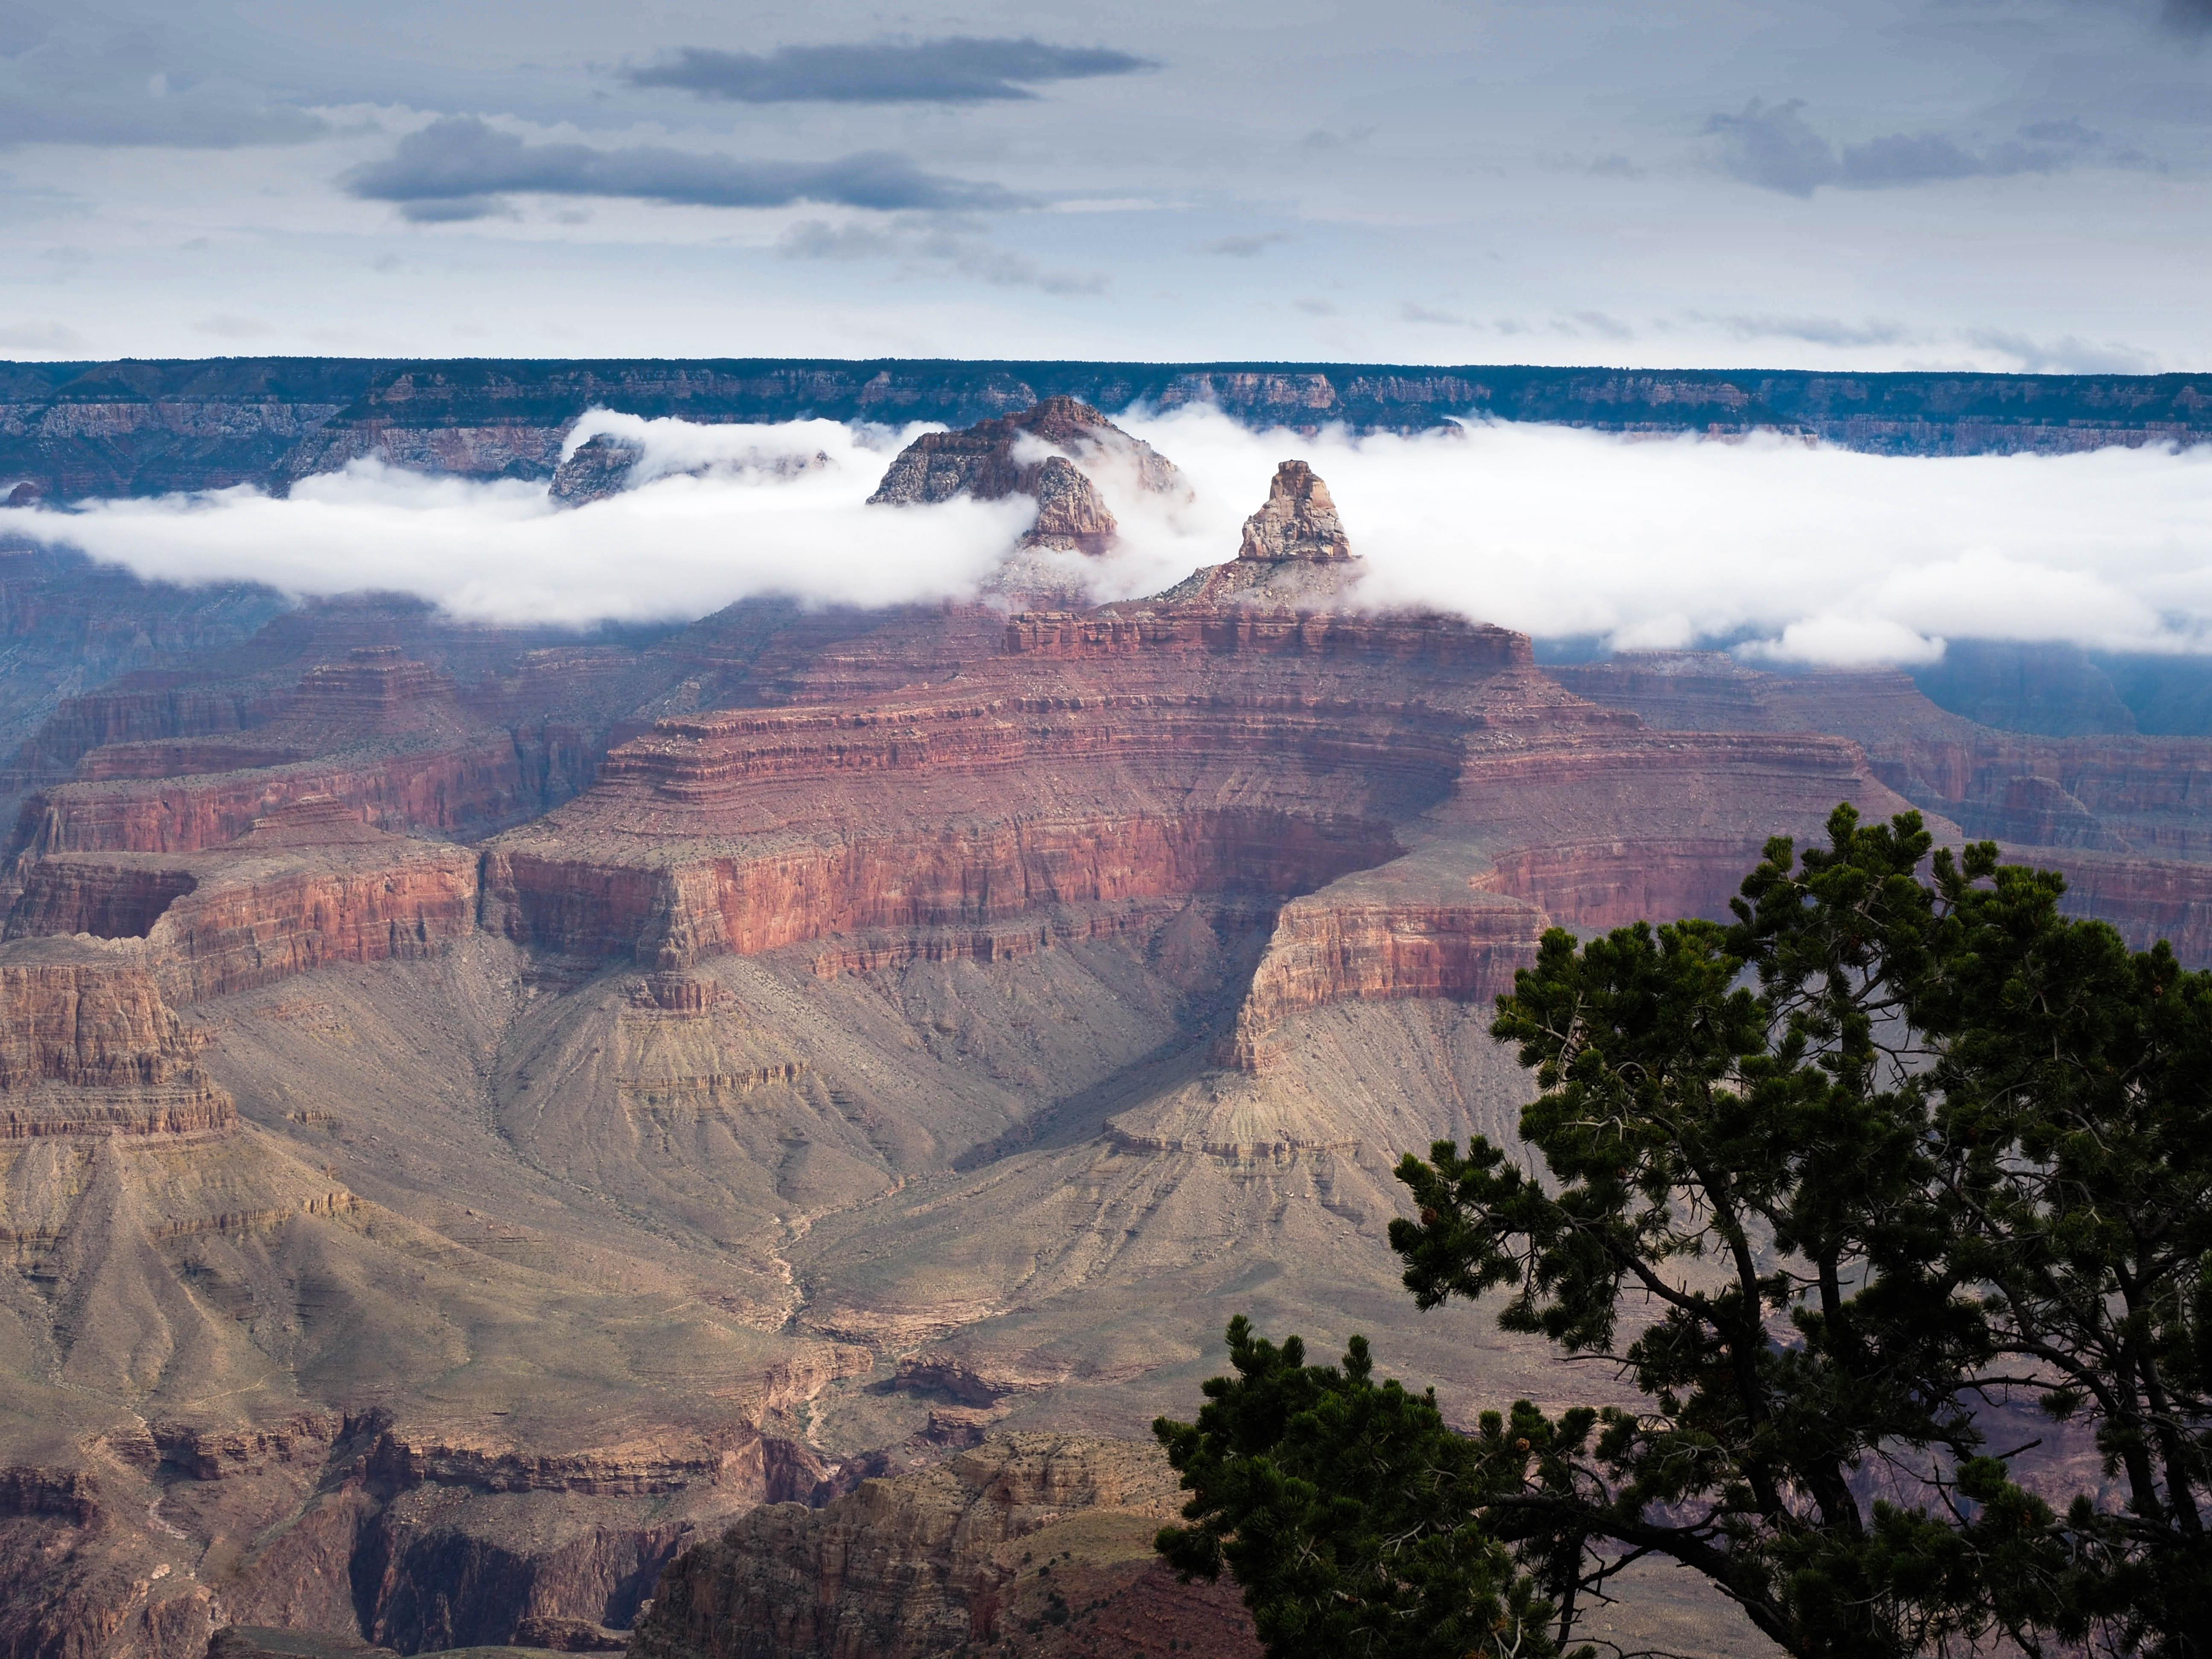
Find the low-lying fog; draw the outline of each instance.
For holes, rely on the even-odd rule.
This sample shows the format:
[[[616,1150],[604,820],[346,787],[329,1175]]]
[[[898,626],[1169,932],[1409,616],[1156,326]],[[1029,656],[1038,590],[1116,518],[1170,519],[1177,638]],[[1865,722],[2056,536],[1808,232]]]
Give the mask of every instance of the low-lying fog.
[[[1210,409],[1115,417],[1176,463],[1194,489],[1188,501],[1141,496],[1130,478],[1100,477],[1123,538],[1109,558],[1081,562],[1100,600],[1140,596],[1236,552],[1241,520],[1260,503],[1278,459],[1306,458],[1330,485],[1352,541],[1372,567],[1363,592],[1375,604],[1431,605],[1546,636],[1596,635],[1623,649],[1723,641],[1765,659],[1843,664],[1929,661],[1948,635],[2063,641],[2117,651],[2212,650],[2212,447],[2118,449],[2057,458],[1885,459],[1765,436],[1739,441],[1619,437],[1558,427],[1490,423],[1414,437],[1254,433]],[[284,500],[245,487],[185,496],[90,502],[70,511],[0,508],[0,531],[74,546],[152,579],[253,579],[295,593],[406,589],[472,618],[579,623],[697,617],[746,595],[780,593],[825,603],[896,603],[974,592],[1030,522],[1026,500],[888,509],[864,504],[907,433],[857,432],[830,422],[713,427],[595,412],[569,440],[611,430],[645,447],[634,489],[581,507],[558,507],[542,484],[424,477],[368,462],[301,481]],[[827,465],[778,467],[778,459],[820,455]]]

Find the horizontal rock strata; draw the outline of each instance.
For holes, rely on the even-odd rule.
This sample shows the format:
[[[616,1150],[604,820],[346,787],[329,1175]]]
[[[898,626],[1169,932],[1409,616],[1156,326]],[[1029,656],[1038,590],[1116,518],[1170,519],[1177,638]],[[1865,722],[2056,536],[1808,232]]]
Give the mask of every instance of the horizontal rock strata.
[[[0,476],[29,481],[51,499],[220,488],[254,481],[289,482],[362,458],[468,476],[551,477],[574,422],[594,406],[710,422],[769,422],[797,418],[963,423],[1021,410],[1056,395],[1110,409],[1210,404],[1253,425],[1417,431],[1469,414],[1650,432],[1790,431],[1875,453],[1943,454],[2072,450],[2190,438],[2212,428],[2212,390],[2201,376],[1954,374],[1400,366],[807,361],[399,362],[349,359],[227,359],[151,363],[15,365],[0,407]]]
[[[421,957],[476,928],[478,859],[463,848],[382,834],[349,815],[343,803],[320,796],[256,819],[247,833],[217,850],[182,855],[127,853],[57,854],[26,864],[21,893],[7,919],[7,938],[73,934],[144,941],[140,954],[170,998],[181,1003],[228,994],[335,962],[368,963]]]
[[[639,1659],[913,1659],[973,1650],[1040,1630],[1049,1608],[1054,1626],[1073,1626],[1070,1645],[1023,1644],[1023,1652],[1080,1652],[1081,1623],[1118,1625],[1116,1601],[1152,1595],[1176,1604],[1173,1618],[1152,1620],[1152,1642],[1119,1650],[1132,1654],[1182,1651],[1221,1659],[1259,1651],[1228,1586],[1189,1586],[1167,1595],[1148,1554],[1149,1534],[1176,1515],[1181,1498],[1164,1457],[1151,1446],[1025,1433],[989,1441],[924,1473],[871,1482],[817,1511],[773,1505],[743,1518],[717,1542],[690,1551],[671,1565],[630,1647]]]

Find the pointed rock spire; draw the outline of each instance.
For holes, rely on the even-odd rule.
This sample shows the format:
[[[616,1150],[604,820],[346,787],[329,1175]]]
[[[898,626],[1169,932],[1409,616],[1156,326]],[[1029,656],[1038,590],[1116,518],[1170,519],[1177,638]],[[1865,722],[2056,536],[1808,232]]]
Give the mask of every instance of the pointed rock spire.
[[[1266,504],[1245,522],[1238,557],[1243,560],[1333,562],[1349,561],[1352,555],[1328,488],[1307,463],[1297,459],[1279,463]]]

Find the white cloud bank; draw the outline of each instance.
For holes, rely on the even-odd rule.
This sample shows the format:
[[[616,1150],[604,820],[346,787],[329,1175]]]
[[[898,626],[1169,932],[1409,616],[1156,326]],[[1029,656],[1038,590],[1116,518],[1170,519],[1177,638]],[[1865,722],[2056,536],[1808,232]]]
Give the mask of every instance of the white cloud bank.
[[[0,509],[0,530],[79,549],[149,578],[184,582],[248,579],[303,596],[378,588],[416,592],[466,618],[560,624],[690,618],[751,594],[780,593],[830,605],[908,603],[971,590],[1035,515],[1030,501],[955,502],[915,513],[863,507],[901,437],[879,448],[831,421],[712,427],[615,416],[591,426],[644,444],[643,487],[573,509],[553,503],[544,483],[428,477],[364,460],[300,481],[285,499],[246,486],[193,495],[97,501],[68,512]],[[777,471],[779,459],[803,464],[819,455],[828,463]]]
[[[1771,659],[1845,664],[1932,660],[1947,636],[2060,641],[2118,650],[2212,651],[2212,447],[2104,450],[2062,457],[1886,458],[1762,435],[1741,441],[1618,437],[1549,425],[1487,424],[1412,438],[1249,433],[1210,410],[1121,422],[1176,460],[1199,489],[1181,544],[1146,544],[1164,567],[1227,556],[1279,459],[1307,459],[1330,486],[1353,547],[1374,567],[1363,591],[1374,603],[1424,603],[1546,636],[1598,635],[1620,648],[1670,648],[1721,640]]]
[[[1373,604],[1425,604],[1544,635],[1600,635],[1620,648],[1681,647],[1719,639],[1767,659],[1845,664],[1929,661],[1954,636],[2061,641],[2120,650],[2212,651],[2212,450],[2110,449],[2077,456],[1893,459],[1760,437],[1741,442],[1620,438],[1551,426],[1489,425],[1410,438],[1252,433],[1209,409],[1121,419],[1179,465],[1195,491],[1188,502],[1146,496],[1109,472],[1100,483],[1123,528],[1122,547],[1108,561],[1080,562],[1099,599],[1134,597],[1234,554],[1242,519],[1260,503],[1276,462],[1301,456],[1326,478],[1370,572],[1363,592]],[[778,593],[822,603],[888,604],[972,593],[1030,522],[1027,501],[866,507],[892,447],[828,422],[712,427],[599,414],[573,436],[607,430],[644,447],[638,489],[575,509],[556,507],[541,485],[426,477],[368,463],[303,481],[281,501],[248,489],[90,504],[74,512],[0,510],[0,530],[80,547],[149,576],[185,581],[246,578],[302,594],[379,587],[416,592],[467,617],[573,623],[696,617],[749,594]],[[778,466],[820,454],[827,465]]]

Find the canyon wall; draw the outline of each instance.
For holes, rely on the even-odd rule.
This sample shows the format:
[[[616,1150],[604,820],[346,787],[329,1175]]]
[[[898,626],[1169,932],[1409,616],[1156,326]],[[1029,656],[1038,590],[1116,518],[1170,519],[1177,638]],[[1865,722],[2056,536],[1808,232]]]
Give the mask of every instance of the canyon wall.
[[[165,1000],[155,978],[137,962],[62,940],[35,942],[0,954],[0,1141],[23,1141],[57,1136],[169,1136],[223,1129],[236,1121],[234,1103],[209,1078],[198,1058],[198,1044]]]
[[[336,800],[380,828],[453,834],[479,833],[530,815],[544,800],[541,770],[502,733],[456,745],[406,745],[397,752],[301,761],[289,764],[163,777],[70,783],[51,787],[26,800],[16,826],[15,848],[31,856],[94,852],[188,854],[224,846],[245,834],[256,820],[289,805],[315,799]]]
[[[1109,1651],[1128,1656],[1184,1652],[1206,1659],[1256,1659],[1259,1649],[1231,1583],[1182,1585],[1150,1555],[1151,1534],[1176,1517],[1182,1500],[1175,1476],[1155,1446],[1026,1433],[994,1439],[925,1472],[868,1483],[818,1510],[772,1505],[744,1516],[719,1541],[694,1548],[672,1564],[630,1645],[638,1659],[924,1659],[982,1648],[1038,1656]]]
[[[1468,413],[1639,432],[1786,430],[1878,453],[1932,454],[2068,450],[2199,437],[2212,429],[2212,383],[2203,377],[1809,373],[1255,363],[1172,365],[899,361],[527,362],[229,359],[224,361],[7,366],[0,380],[0,483],[25,482],[55,501],[291,480],[371,455],[398,466],[482,477],[550,477],[568,426],[592,406],[700,421],[774,421],[801,417],[964,424],[1064,395],[1110,411],[1141,400],[1160,409],[1206,401],[1253,425],[1415,431]]]
[[[2139,949],[2164,936],[2189,963],[2212,963],[2212,915],[2204,907],[2212,842],[2212,739],[2111,733],[2064,737],[1996,731],[1935,707],[1904,674],[1892,671],[1774,674],[1748,668],[1722,654],[1687,653],[1624,656],[1602,664],[1559,665],[1547,672],[1577,692],[1675,732],[1817,731],[1839,732],[1861,745],[1873,773],[1899,794],[1970,838],[1997,840],[2010,860],[2062,869],[2069,876],[2069,910],[2111,921]]]
[[[1943,714],[1898,676],[1771,676],[1692,657],[1544,671],[1522,635],[1435,616],[1331,614],[1328,583],[1348,567],[1308,491],[1308,533],[1255,538],[1274,587],[1217,580],[1086,614],[935,606],[872,613],[744,604],[660,640],[607,645],[439,623],[392,601],[301,607],[191,665],[71,696],[20,750],[14,783],[33,793],[0,895],[0,1232],[12,1343],[0,1362],[0,1659],[194,1659],[216,1616],[416,1650],[519,1640],[608,1648],[641,1613],[641,1656],[1011,1653],[1253,1655],[1233,1588],[1177,1586],[1148,1547],[1176,1498],[1154,1451],[1070,1434],[1141,1425],[1203,1374],[1231,1312],[1315,1338],[1370,1328],[1407,1371],[1555,1398],[1559,1377],[1476,1313],[1414,1315],[1384,1243],[1397,1156],[1445,1135],[1509,1136],[1529,1081],[1486,1034],[1489,1008],[1547,927],[1720,913],[1769,834],[1815,835],[1838,799],[1879,815],[1922,803],[1947,841],[1987,823],[2074,872],[2073,903],[2209,951],[2200,750],[2172,739],[2025,739]],[[427,373],[332,434],[471,467],[527,469],[560,410],[516,380],[483,408]],[[1323,414],[1340,384],[1233,373],[1200,390]],[[1650,376],[1638,409],[1695,402]]]

